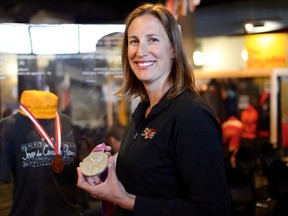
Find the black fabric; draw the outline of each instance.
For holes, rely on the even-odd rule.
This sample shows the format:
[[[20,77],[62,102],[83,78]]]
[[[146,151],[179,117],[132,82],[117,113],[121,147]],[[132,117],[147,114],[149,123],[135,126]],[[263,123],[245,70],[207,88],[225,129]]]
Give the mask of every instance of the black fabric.
[[[230,201],[224,172],[224,168],[221,150],[222,137],[219,123],[202,98],[191,91],[187,90],[174,99],[169,101],[165,96],[154,108],[145,120],[144,114],[148,104],[140,103],[133,114],[127,132],[123,138],[117,161],[117,176],[129,193],[136,195],[136,200],[133,213],[117,207],[116,215],[152,216],[211,215],[225,216],[230,214]]]
[[[1,121],[1,141],[0,150],[1,154],[0,167],[0,181],[5,182],[10,181],[10,171],[14,179],[13,204],[10,215],[16,216],[20,215],[39,216],[78,215],[76,177],[77,179],[76,168],[77,164],[76,145],[73,131],[69,117],[65,115],[60,115],[62,126],[62,142],[61,149],[63,158],[65,162],[64,170],[59,175],[53,172],[51,166],[51,160],[54,155],[54,151],[50,145],[40,137],[33,124],[29,118],[19,113],[17,113]],[[54,119],[48,120],[38,119],[51,138],[55,138],[55,130]]]

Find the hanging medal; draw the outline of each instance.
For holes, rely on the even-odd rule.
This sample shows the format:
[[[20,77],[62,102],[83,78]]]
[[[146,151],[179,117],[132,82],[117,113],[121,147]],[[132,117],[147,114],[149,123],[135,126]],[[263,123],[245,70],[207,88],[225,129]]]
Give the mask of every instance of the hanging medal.
[[[51,162],[52,170],[56,173],[61,173],[64,168],[64,161],[61,155],[61,124],[59,116],[57,112],[56,111],[55,126],[55,145],[52,141],[52,140],[40,123],[33,115],[24,105],[20,105],[20,110],[22,111],[27,115],[34,125],[37,131],[43,139],[45,139],[48,143],[54,150],[54,156]]]

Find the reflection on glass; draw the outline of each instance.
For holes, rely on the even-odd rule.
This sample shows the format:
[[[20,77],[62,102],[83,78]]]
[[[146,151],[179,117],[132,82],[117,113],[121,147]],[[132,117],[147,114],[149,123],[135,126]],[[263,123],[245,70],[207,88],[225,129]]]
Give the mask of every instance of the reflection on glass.
[[[32,52],[36,54],[61,54],[74,53],[78,53],[79,50],[78,45],[78,25],[42,25],[40,26],[30,26],[29,31],[30,31],[32,47]]]
[[[124,32],[124,25],[115,25],[109,24],[111,25],[79,25],[79,49],[80,53],[87,53],[94,52],[95,50],[95,45],[100,38],[113,32]]]
[[[121,53],[122,37],[124,29],[124,25],[82,25],[70,24],[50,25],[20,24],[0,24],[0,30],[4,30],[0,37],[1,44],[0,55],[0,75],[2,82],[0,89],[2,94],[1,101],[1,111],[9,107],[16,112],[19,106],[19,97],[24,90],[42,90],[49,91],[56,94],[59,98],[59,111],[69,114],[72,118],[74,124],[80,127],[104,127],[111,125],[116,121],[127,123],[127,118],[129,106],[122,104],[114,94],[120,86],[122,82]],[[29,51],[23,53],[21,49],[26,46],[30,47]],[[12,49],[8,47],[14,43],[18,46]],[[18,43],[20,36],[22,45]],[[122,107],[126,107],[124,111]]]
[[[1,24],[0,27],[0,33],[1,31],[0,38],[0,53],[18,53],[20,54],[31,53],[31,47],[28,28],[30,26],[23,24]]]

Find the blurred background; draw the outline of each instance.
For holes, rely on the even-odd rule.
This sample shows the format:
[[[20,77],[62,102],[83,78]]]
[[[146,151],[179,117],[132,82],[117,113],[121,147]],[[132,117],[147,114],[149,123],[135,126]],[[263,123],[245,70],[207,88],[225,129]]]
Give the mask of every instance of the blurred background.
[[[223,135],[229,134],[235,119],[240,121],[243,128],[247,127],[252,130],[252,135],[238,134],[237,155],[233,154],[235,149],[230,148],[233,144],[223,141],[223,156],[233,204],[233,215],[283,215],[287,214],[288,173],[287,169],[288,159],[288,40],[288,0],[162,0],[148,2],[164,4],[173,14],[180,25],[185,51],[193,67],[199,92],[210,104],[214,109],[223,129]],[[125,18],[129,12],[144,1],[128,0],[124,1],[108,0],[103,1],[87,0],[72,1],[64,0],[0,0],[0,113],[2,118],[17,112],[19,105],[19,99],[23,90],[36,89],[51,91],[59,96],[59,110],[71,116],[75,128],[77,141],[83,157],[98,143],[104,140],[107,129],[116,124],[126,126],[138,100],[128,103],[119,100],[113,95],[122,83],[121,56],[121,42]],[[12,184],[0,188],[0,215],[7,215],[11,201]],[[83,209],[94,207],[95,203],[84,199]]]

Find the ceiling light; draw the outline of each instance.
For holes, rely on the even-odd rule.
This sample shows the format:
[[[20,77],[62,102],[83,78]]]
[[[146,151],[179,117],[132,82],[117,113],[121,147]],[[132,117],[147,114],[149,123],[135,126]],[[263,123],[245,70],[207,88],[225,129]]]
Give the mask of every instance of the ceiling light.
[[[205,57],[203,52],[199,51],[194,51],[193,54],[193,61],[196,66],[202,66],[205,62]]]
[[[244,26],[246,32],[251,32],[253,30],[254,26],[252,23],[246,23]]]
[[[241,53],[241,56],[242,60],[246,62],[248,59],[248,51],[245,49],[243,49]]]
[[[249,34],[256,33],[261,33],[275,31],[280,29],[283,28],[283,24],[279,23],[281,22],[274,21],[264,20],[262,21],[253,21],[245,23],[244,26],[245,32]]]
[[[27,54],[31,53],[31,45],[29,36],[28,25],[23,24],[3,23],[5,24],[0,24],[0,33],[1,31],[0,38],[0,53],[12,53]]]

